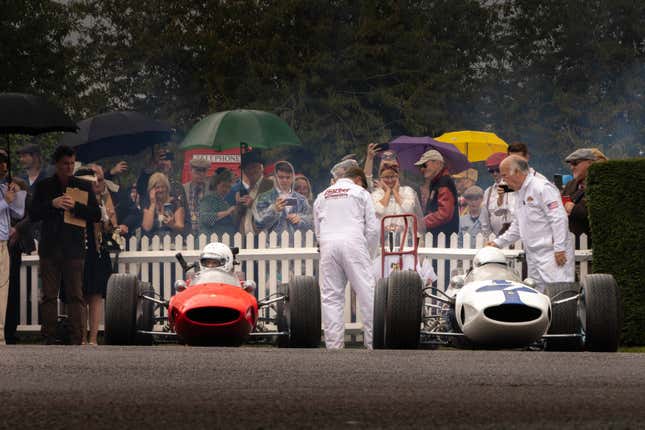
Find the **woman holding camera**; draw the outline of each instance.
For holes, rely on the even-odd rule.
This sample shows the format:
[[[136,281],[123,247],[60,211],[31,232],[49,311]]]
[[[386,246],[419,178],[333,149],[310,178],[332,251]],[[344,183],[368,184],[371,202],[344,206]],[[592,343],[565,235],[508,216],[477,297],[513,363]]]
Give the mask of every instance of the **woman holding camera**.
[[[225,198],[232,186],[233,180],[233,173],[229,170],[221,167],[211,179],[209,187],[209,193],[201,202],[199,210],[200,218],[200,232],[209,236],[214,233],[218,235],[220,242],[223,234],[228,233],[232,237],[237,231],[233,216],[237,208],[236,204],[231,206]]]
[[[151,175],[147,188],[149,199],[148,207],[143,209],[142,230],[148,235],[179,234],[183,232],[185,225],[185,212],[183,206],[175,201],[169,194],[170,185],[168,179],[165,174],[158,172]]]

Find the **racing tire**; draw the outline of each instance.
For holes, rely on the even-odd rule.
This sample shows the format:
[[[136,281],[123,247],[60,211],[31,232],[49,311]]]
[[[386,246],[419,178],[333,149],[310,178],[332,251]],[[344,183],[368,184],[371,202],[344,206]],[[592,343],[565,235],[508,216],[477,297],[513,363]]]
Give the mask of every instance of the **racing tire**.
[[[580,328],[577,313],[577,301],[573,300],[564,303],[556,304],[551,306],[552,312],[552,316],[550,325],[547,334],[580,334]],[[551,300],[551,302],[569,298],[579,293],[579,285],[576,283],[563,283],[552,283],[546,284],[545,293]],[[545,339],[544,349],[548,351],[580,351],[582,348],[582,341],[580,337],[574,338],[550,339]]]
[[[385,349],[385,321],[387,305],[388,283],[388,278],[383,278],[378,280],[375,287],[374,298],[373,327],[373,349]]]
[[[621,311],[619,289],[613,276],[609,274],[591,274],[583,277],[581,281],[581,296],[578,302],[578,308],[580,320],[585,337],[585,348],[590,351],[603,352],[616,352],[619,346]]]
[[[112,345],[130,345],[134,343],[136,335],[137,323],[136,319],[137,313],[137,306],[139,291],[139,281],[136,276],[129,274],[117,274],[110,275],[107,286],[105,305],[105,322],[104,326],[105,344]]]
[[[155,304],[151,301],[143,298],[142,296],[145,295],[150,297],[154,297],[155,292],[149,283],[140,282],[139,285],[139,292],[138,303],[141,309],[137,309],[137,330],[152,331],[154,327],[154,308]],[[136,337],[135,341],[137,345],[145,345],[149,346],[153,344],[153,335],[147,334],[136,333]]]
[[[388,281],[385,326],[385,347],[393,349],[416,349],[419,344],[423,300],[422,289],[422,281],[417,272],[408,270],[394,272],[389,276]]]
[[[320,290],[318,284],[314,278],[310,276],[297,276],[288,282],[288,292],[285,316],[289,329],[289,342],[287,346],[297,348],[315,348],[319,346],[321,341],[321,307]]]

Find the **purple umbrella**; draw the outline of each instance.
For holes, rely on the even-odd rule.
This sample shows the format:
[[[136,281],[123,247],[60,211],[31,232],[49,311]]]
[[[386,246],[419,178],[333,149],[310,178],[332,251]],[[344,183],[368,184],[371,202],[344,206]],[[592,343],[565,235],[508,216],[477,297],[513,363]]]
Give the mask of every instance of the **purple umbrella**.
[[[462,172],[472,166],[465,155],[457,149],[454,145],[437,141],[430,137],[426,136],[421,137],[405,136],[401,136],[390,142],[389,147],[397,153],[401,167],[408,170],[415,170],[418,168],[413,164],[420,159],[423,153],[431,149],[434,149],[441,153],[448,169],[451,174]]]

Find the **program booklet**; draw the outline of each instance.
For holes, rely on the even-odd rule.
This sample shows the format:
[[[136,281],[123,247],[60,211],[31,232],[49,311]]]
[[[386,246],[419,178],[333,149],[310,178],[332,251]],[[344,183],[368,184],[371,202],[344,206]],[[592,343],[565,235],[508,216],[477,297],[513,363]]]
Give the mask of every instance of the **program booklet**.
[[[88,192],[78,188],[74,188],[66,187],[66,194],[70,195],[74,200],[74,201],[87,206],[88,198]],[[71,211],[67,210],[64,213],[64,222],[70,224],[75,225],[82,228],[86,228],[86,220],[76,217],[72,215]]]

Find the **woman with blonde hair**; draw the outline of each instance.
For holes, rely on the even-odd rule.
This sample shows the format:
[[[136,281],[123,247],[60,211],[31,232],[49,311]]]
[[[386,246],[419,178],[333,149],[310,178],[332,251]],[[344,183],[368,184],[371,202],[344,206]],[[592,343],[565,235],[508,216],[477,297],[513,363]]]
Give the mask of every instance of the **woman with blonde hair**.
[[[143,210],[142,229],[147,235],[179,234],[183,232],[185,224],[185,214],[183,206],[177,202],[169,195],[170,185],[169,180],[165,174],[158,172],[151,175],[148,181],[148,185],[147,190],[149,199],[148,204]]]

